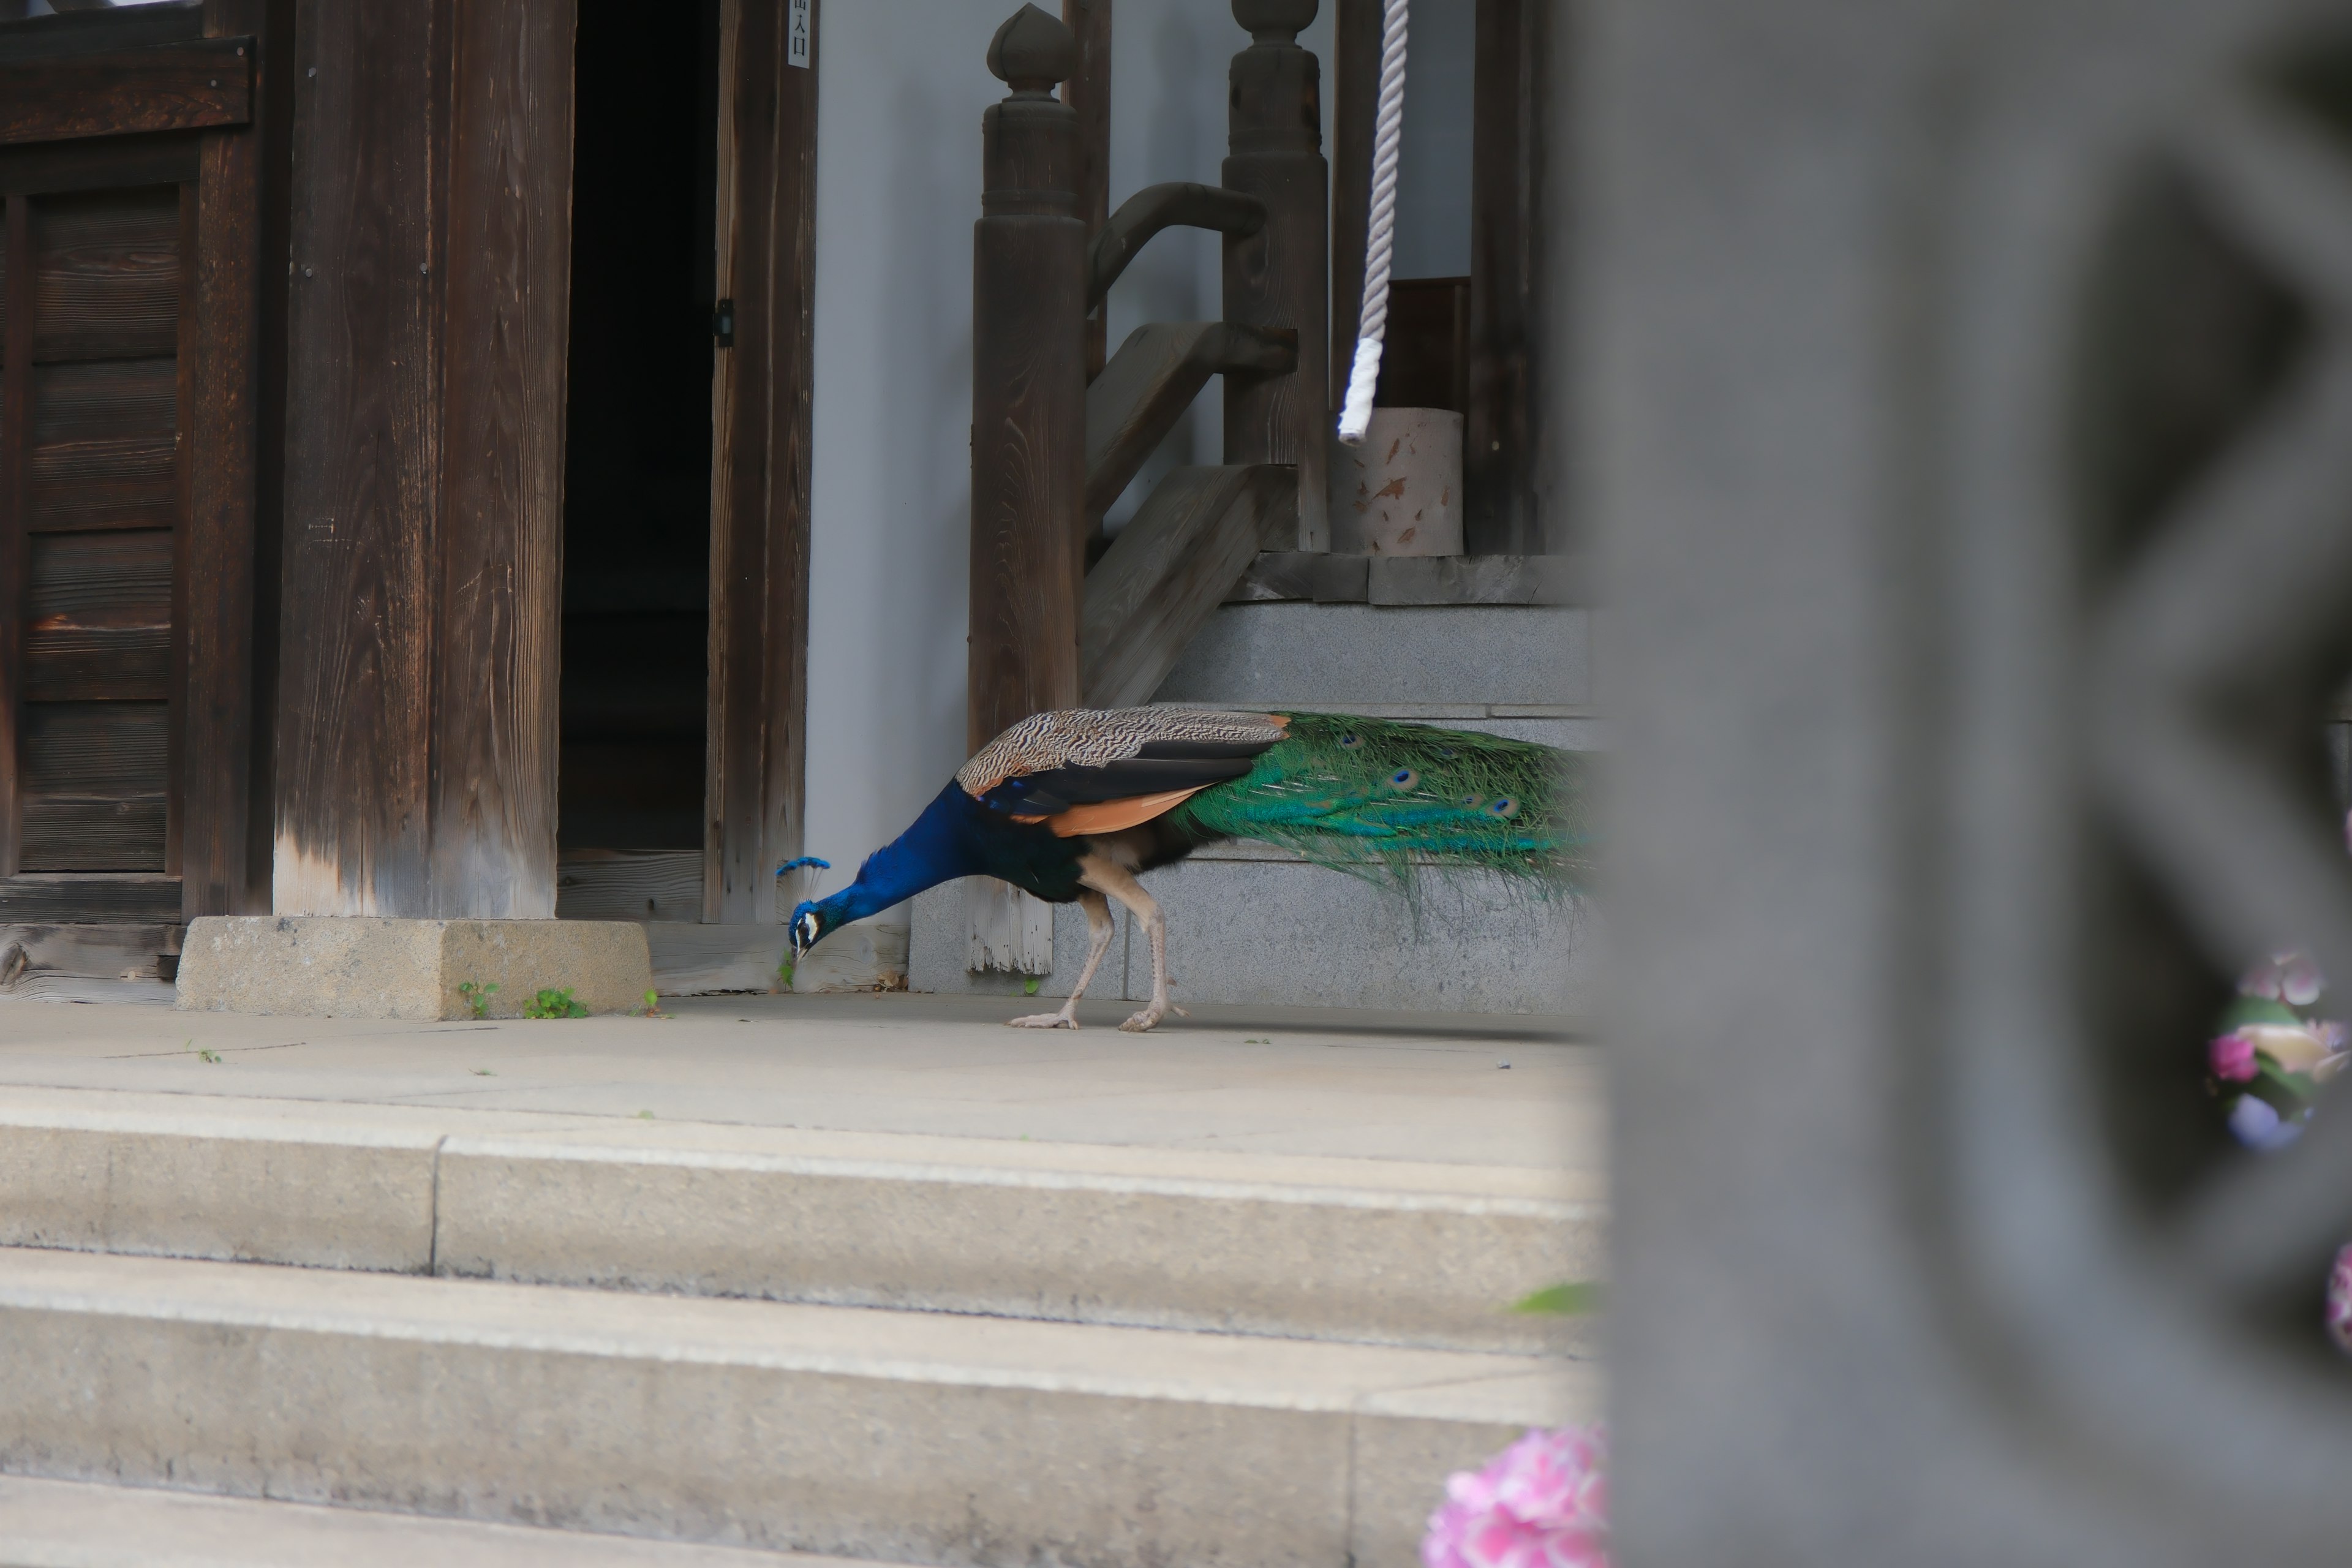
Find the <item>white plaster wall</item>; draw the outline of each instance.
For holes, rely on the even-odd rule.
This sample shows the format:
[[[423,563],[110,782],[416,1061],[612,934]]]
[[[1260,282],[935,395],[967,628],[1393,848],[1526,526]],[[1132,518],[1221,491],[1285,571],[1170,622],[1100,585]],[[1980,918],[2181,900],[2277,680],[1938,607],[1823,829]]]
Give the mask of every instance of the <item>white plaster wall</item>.
[[[1005,90],[984,68],[986,43],[1017,0],[848,0],[822,12],[819,64],[807,851],[835,861],[818,892],[842,886],[864,855],[902,830],[963,760],[968,562],[971,223],[978,217],[981,112]],[[1223,0],[1120,0],[1115,28],[1111,200],[1163,179],[1217,180],[1223,153],[1227,61],[1247,41]],[[1216,237],[1182,231],[1162,235],[1129,269],[1111,296],[1110,344],[1146,321],[1212,319],[1220,295]],[[1219,461],[1220,407],[1213,384],[1157,463]],[[1331,26],[1328,8],[1301,40],[1328,63]]]

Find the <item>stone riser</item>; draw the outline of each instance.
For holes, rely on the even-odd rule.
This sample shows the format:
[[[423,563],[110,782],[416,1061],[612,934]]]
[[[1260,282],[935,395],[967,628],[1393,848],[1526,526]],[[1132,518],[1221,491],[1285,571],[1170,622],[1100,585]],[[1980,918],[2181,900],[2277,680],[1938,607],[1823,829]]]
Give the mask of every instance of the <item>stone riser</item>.
[[[1496,1351],[1535,1352],[1582,1343],[1588,1328],[1502,1310],[1529,1289],[1600,1272],[1603,1213],[1554,1173],[1387,1162],[1026,1144],[1013,1141],[725,1128],[528,1114],[19,1089],[0,1108],[0,1244],[530,1281]]]
[[[1559,1363],[1529,1359],[751,1302],[735,1302],[15,1249],[0,1252],[0,1408],[40,1414],[0,1429],[0,1469],[731,1544],[819,1551],[897,1562],[1117,1564],[1406,1565],[1445,1472],[1476,1463],[1527,1426],[1591,1418],[1595,1390]]]

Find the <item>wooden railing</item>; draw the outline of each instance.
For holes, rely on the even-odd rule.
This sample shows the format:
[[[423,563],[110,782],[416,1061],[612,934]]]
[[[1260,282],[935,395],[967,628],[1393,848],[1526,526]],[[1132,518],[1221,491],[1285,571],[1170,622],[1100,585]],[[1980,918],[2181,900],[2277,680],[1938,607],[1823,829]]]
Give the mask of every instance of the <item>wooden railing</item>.
[[[1013,721],[1047,707],[1147,701],[1180,653],[1262,550],[1327,551],[1327,171],[1320,143],[1319,62],[1296,40],[1316,14],[1316,0],[1234,0],[1234,13],[1252,40],[1232,60],[1230,145],[1218,186],[1182,182],[1150,186],[1128,199],[1088,236],[1079,112],[1051,96],[1079,65],[1079,43],[1060,20],[1029,5],[1004,24],[991,45],[988,66],[1013,91],[985,115],[982,213],[975,233],[970,737],[975,746]],[[1087,321],[1128,264],[1155,235],[1179,226],[1223,235],[1222,320],[1139,327],[1087,384]],[[1114,541],[1103,538],[1102,517],[1214,374],[1224,376],[1223,464],[1167,474]]]

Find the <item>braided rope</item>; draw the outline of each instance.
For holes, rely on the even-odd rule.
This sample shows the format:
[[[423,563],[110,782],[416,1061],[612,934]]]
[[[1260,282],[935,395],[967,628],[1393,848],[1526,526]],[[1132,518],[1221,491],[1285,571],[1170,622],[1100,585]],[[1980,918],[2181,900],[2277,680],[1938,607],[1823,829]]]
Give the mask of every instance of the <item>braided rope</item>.
[[[1386,0],[1365,275],[1358,343],[1340,421],[1338,438],[1349,445],[1360,445],[1367,436],[1381,365],[1387,317],[1406,60],[1408,0]]]

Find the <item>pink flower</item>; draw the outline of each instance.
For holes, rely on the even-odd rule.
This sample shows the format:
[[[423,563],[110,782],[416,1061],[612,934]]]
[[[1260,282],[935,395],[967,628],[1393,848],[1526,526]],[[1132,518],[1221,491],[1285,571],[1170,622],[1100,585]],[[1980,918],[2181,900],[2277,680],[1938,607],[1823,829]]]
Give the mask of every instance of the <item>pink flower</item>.
[[[1448,1501],[1431,1516],[1421,1552],[1425,1568],[1608,1568],[1604,1431],[1597,1426],[1588,1428],[1533,1429],[1478,1471],[1455,1473],[1447,1483]]]
[[[2249,1082],[2258,1075],[2255,1044],[2242,1032],[2233,1032],[2212,1039],[2209,1047],[2210,1069],[2216,1078],[2225,1081]]]
[[[2284,1002],[2298,1008],[2314,1004],[2323,992],[2325,981],[2315,962],[2300,952],[2292,951],[2273,954],[2265,961],[2251,968],[2238,987],[2242,994]]]
[[[2331,1276],[2326,1301],[2326,1321],[2330,1335],[2341,1348],[2352,1352],[2352,1245],[2339,1250]]]

